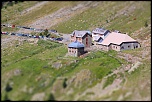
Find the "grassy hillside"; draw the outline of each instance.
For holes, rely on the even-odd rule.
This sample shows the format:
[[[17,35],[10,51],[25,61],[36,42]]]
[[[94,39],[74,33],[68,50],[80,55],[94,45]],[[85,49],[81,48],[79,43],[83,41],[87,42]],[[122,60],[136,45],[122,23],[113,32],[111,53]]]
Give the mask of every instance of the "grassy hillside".
[[[1,90],[1,100],[13,100],[11,101],[24,100],[28,101],[31,100],[102,100],[123,100],[121,101],[139,100],[141,101],[150,100],[151,91],[150,90],[151,82],[150,84],[151,70],[151,57],[149,56],[151,53],[150,49],[151,45],[151,11],[150,13],[151,1],[116,1],[118,2],[110,1],[94,2],[86,9],[81,13],[80,12],[65,21],[58,23],[54,26],[50,27],[50,29],[56,29],[60,33],[66,33],[70,34],[74,30],[92,30],[97,27],[104,27],[110,30],[118,30],[129,35],[141,43],[141,48],[132,50],[128,50],[120,52],[112,51],[107,52],[101,51],[93,51],[89,52],[87,56],[83,58],[79,57],[77,58],[65,56],[67,52],[67,46],[56,42],[40,40],[36,44],[31,44],[27,39],[23,39],[20,37],[15,37],[7,35],[1,35],[2,42],[1,47],[2,56],[1,57]],[[34,9],[33,9],[27,13],[19,15],[29,7],[35,7],[33,6],[39,2],[37,1],[25,1],[22,3],[15,4],[6,8],[4,7],[1,12],[2,16],[1,21],[3,23],[9,23],[28,26],[39,19],[47,15],[54,13],[58,10],[65,7],[73,7],[78,4],[82,4],[82,1],[65,1],[61,2],[55,1],[49,2]],[[123,70],[128,67],[133,68],[137,62],[141,63],[130,75],[128,72]],[[133,59],[134,58],[138,58],[136,63],[128,62],[127,55],[131,55]],[[6,31],[16,31],[19,29],[5,28],[1,28],[1,30]],[[120,58],[121,55],[124,59]],[[119,73],[113,73],[117,71]],[[119,81],[121,81],[119,85]]]
[[[144,1],[137,1],[139,2],[133,1],[129,1],[121,2],[123,1],[114,2],[108,1],[110,2],[103,2],[101,1],[99,5],[89,9],[74,17],[65,22],[59,24],[51,28],[57,29],[60,32],[66,33],[70,33],[76,29],[79,30],[92,30],[97,27],[105,27],[105,28],[110,30],[115,29],[125,33],[129,33],[129,34],[139,29],[144,26],[146,21],[149,25],[151,23],[150,19],[151,21],[150,14],[151,16],[150,9],[150,2]]]
[[[27,2],[29,1],[25,1],[25,2],[17,4],[15,4],[12,6],[7,7],[6,10],[4,7],[2,10],[2,17],[1,19],[2,23],[7,23],[5,22],[9,23],[11,22],[12,24],[21,25],[27,25],[42,17],[43,17],[48,14],[52,13],[60,9],[60,8],[72,6],[80,2],[77,1],[73,2],[69,2],[63,1],[65,2],[60,1],[59,3],[59,1],[53,2],[55,1],[49,2],[39,7],[33,9],[27,13],[23,14],[21,12],[28,8],[33,6],[37,3],[39,2],[37,1],[32,2],[34,1]]]
[[[39,40],[38,45],[31,45],[27,42],[25,41],[22,46],[15,47],[15,45],[9,48],[6,48],[2,49],[2,74],[3,72],[2,79],[2,100],[4,100],[6,94],[10,100],[30,100],[35,93],[44,92],[49,93],[46,97],[46,101],[48,99],[47,96],[50,94],[48,90],[50,89],[54,81],[55,80],[59,77],[66,77],[68,80],[74,75],[82,70],[86,69],[90,71],[91,71],[91,75],[90,80],[92,82],[88,87],[94,85],[98,82],[93,78],[98,79],[99,82],[104,76],[105,76],[110,73],[114,69],[120,66],[120,65],[125,62],[119,62],[119,60],[112,58],[106,53],[102,52],[92,53],[87,57],[85,59],[77,58],[78,62],[77,63],[71,62],[72,61],[77,59],[73,58],[67,58],[67,60],[64,60],[64,56],[67,52],[67,48],[57,43],[43,41]],[[8,85],[7,84],[11,85],[12,89],[10,92],[5,91],[5,85]],[[62,64],[61,68],[54,68],[52,65],[55,63],[60,63]],[[25,92],[23,90],[25,86],[28,89],[32,88],[32,92],[31,93]],[[85,90],[87,87],[85,87],[82,83],[81,88],[77,89],[80,90]],[[59,96],[60,91],[59,93],[55,93],[55,98]],[[15,74],[16,70],[20,70],[19,74]],[[14,41],[14,43],[18,44],[18,41]],[[44,82],[48,81],[47,84]],[[68,86],[72,85],[73,84],[69,84]],[[70,65],[69,60],[71,63]],[[108,63],[110,62],[111,64]]]

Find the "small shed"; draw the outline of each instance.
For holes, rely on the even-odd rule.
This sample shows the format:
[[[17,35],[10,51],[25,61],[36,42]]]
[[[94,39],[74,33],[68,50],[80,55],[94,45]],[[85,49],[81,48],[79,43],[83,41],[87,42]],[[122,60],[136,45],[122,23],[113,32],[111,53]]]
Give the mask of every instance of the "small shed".
[[[68,46],[68,54],[71,56],[78,57],[83,54],[84,54],[84,49],[85,45],[83,43],[77,41],[70,43]]]

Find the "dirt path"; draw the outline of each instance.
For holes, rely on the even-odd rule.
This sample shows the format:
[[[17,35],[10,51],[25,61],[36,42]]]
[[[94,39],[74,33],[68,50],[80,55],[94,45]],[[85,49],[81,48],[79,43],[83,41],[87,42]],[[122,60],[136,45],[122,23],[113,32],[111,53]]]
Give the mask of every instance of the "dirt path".
[[[40,2],[29,8],[21,12],[21,15],[24,14],[28,13],[34,9],[35,9],[47,3],[49,1],[43,1],[41,2]]]
[[[71,7],[62,8],[55,12],[51,14],[49,14],[46,16],[42,17],[36,21],[29,25],[27,25],[37,29],[44,29],[48,28],[46,29],[50,28],[50,27],[55,25],[61,22],[68,20],[75,15],[82,12],[95,5],[95,4],[98,5],[98,2],[87,1],[83,1],[85,2],[82,2],[79,4],[75,6]],[[17,32],[27,32],[25,33],[30,32],[28,33],[32,32],[30,30],[22,29]],[[93,3],[94,5],[91,4]]]

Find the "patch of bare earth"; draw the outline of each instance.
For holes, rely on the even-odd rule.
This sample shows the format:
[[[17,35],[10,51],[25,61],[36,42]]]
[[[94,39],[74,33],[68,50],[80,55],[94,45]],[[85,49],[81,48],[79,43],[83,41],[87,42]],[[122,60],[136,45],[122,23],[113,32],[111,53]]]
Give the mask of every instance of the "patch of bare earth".
[[[39,2],[33,6],[29,8],[28,8],[20,13],[22,14],[20,15],[26,14],[30,12],[34,9],[37,9],[41,6],[49,2],[47,1],[41,1],[43,2]]]
[[[62,8],[55,12],[47,15],[47,16],[42,17],[36,21],[32,23],[29,25],[27,26],[30,26],[34,28],[41,29],[46,29],[50,28],[50,27],[62,22],[69,20],[70,18],[80,13],[81,13],[89,8],[95,6],[93,5],[92,4],[92,3],[98,5],[98,2],[87,1],[83,1],[85,2],[82,2],[79,4],[73,7],[66,7]],[[27,32],[25,33],[29,32],[28,33],[32,32],[32,31],[24,29],[21,29],[17,32]]]

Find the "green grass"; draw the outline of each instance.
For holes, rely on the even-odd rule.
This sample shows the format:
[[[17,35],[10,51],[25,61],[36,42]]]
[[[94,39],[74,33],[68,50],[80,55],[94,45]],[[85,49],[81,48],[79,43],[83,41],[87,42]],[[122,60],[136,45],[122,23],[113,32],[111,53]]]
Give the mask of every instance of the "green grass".
[[[129,34],[136,30],[137,30],[144,26],[146,20],[148,20],[148,24],[150,24],[150,2],[133,2],[133,3],[126,1],[127,2],[113,2],[109,1],[111,2],[103,2],[97,6],[93,8],[90,8],[80,14],[77,15],[73,17],[67,21],[54,26],[50,28],[56,29],[60,32],[67,33],[72,33],[72,31],[77,30],[92,30],[96,27],[105,27],[110,30],[115,29],[125,33],[126,32],[130,33]],[[127,6],[132,6],[130,5],[134,5],[138,6],[136,8],[132,13],[129,13],[127,14],[132,16],[121,15],[113,19],[111,18],[120,10]],[[111,21],[108,24],[106,21],[107,19]],[[108,7],[113,7],[112,10]],[[136,18],[136,20],[132,20],[135,18]],[[93,17],[90,16],[94,15],[93,16]],[[127,22],[131,21],[130,22],[130,23]],[[108,9],[103,9],[106,8]],[[117,4],[119,3],[119,5]]]
[[[63,1],[65,2],[59,1],[61,2],[57,1],[53,1],[49,2],[42,6],[38,8],[34,9],[27,14],[20,15],[20,12],[26,9],[27,8],[32,6],[38,2],[39,1],[29,1],[31,2],[26,1],[25,2],[16,4],[12,6],[11,6],[6,9],[3,8],[2,11],[2,23],[6,23],[7,22],[12,21],[13,24],[20,25],[27,25],[36,20],[47,15],[48,14],[50,14],[60,9],[61,8],[67,6],[65,7],[69,7],[77,4],[78,2],[79,4],[79,0],[77,3],[77,1],[73,2],[69,2]]]
[[[131,95],[128,96],[123,98],[122,100],[124,101],[137,100],[141,100],[137,98],[144,98],[148,96],[150,97],[150,76],[151,78],[150,71],[151,71],[150,67],[151,69],[150,65],[151,65],[150,61],[146,61],[145,59],[144,64],[142,64],[136,69],[135,70],[135,71],[130,74],[129,75],[126,71],[123,75],[125,74],[125,76],[127,80],[126,79],[124,83],[123,83],[121,88],[120,89],[113,92],[112,95],[100,98],[100,100],[105,100],[103,99],[112,98],[110,99],[114,101],[118,100],[119,96],[121,95],[125,96],[127,92],[131,92]],[[137,97],[136,94],[139,93],[140,95],[140,97],[136,98]],[[146,86],[142,88],[140,87],[146,83]]]
[[[5,54],[9,52],[2,52],[2,55],[7,55],[2,57],[2,74],[3,72],[2,80],[4,80],[6,75],[12,71],[12,72],[16,69],[20,69],[22,73],[21,75],[15,76],[11,73],[9,78],[2,83],[3,88],[8,81],[8,80],[12,80],[14,82],[13,89],[10,93],[8,93],[9,98],[13,100],[21,100],[25,98],[30,99],[31,97],[27,95],[28,94],[21,91],[21,90],[25,84],[29,87],[27,88],[33,87],[33,93],[29,94],[32,96],[34,93],[41,92],[50,88],[56,80],[57,77],[68,77],[74,75],[74,73],[77,73],[83,69],[88,69],[92,72],[90,80],[94,80],[93,81],[92,85],[98,82],[95,82],[97,81],[93,79],[96,74],[96,79],[100,79],[100,80],[112,70],[120,66],[120,62],[113,58],[112,58],[107,54],[103,52],[97,52],[94,54],[90,54],[86,59],[72,58],[68,57],[72,60],[78,59],[80,61],[76,63],[72,63],[71,65],[66,65],[66,61],[62,58],[67,52],[67,48],[55,42],[46,41],[40,40],[37,45],[30,45],[29,47],[29,44],[25,42],[21,47],[20,45],[17,49],[16,47],[15,50],[12,54],[8,55]],[[59,69],[52,68],[52,64],[56,62],[61,62],[63,65],[63,67]],[[81,84],[81,88],[75,92],[75,94],[79,92],[81,90],[85,90],[87,85],[87,83],[85,82]],[[36,77],[40,76],[42,77],[42,73],[44,73],[44,75],[50,75],[41,79],[41,81],[36,81]],[[49,77],[50,76],[52,77],[49,82],[48,86],[43,86],[43,84]],[[30,57],[20,60],[18,59],[20,59],[26,56],[30,56]],[[45,46],[51,46],[51,48],[47,47]],[[60,59],[56,58],[58,57],[62,57]],[[16,60],[19,60],[19,61],[15,63]],[[4,98],[4,94],[3,93],[2,97]],[[45,69],[44,66],[48,66]],[[10,47],[10,51],[12,50]],[[9,65],[7,65],[8,63],[9,61]],[[110,53],[113,54],[113,52]],[[7,60],[7,62],[4,61]],[[9,57],[12,56],[11,58]],[[103,65],[100,64],[102,63]],[[91,64],[92,66],[89,65]]]
[[[37,1],[33,1],[27,2],[29,1],[23,1],[25,2],[21,2],[17,4],[12,5],[14,6],[9,6],[5,9],[6,8],[2,8],[1,13],[1,22],[3,23],[7,23],[11,21],[12,20],[18,19],[20,16],[20,12],[21,12],[26,9],[30,7],[31,7],[37,3],[39,2]]]
[[[107,78],[107,79],[103,86],[103,89],[109,85],[111,85],[115,79],[116,77],[115,73],[114,75],[111,76]]]
[[[18,41],[12,41],[13,46],[6,48],[1,49],[2,54],[1,61],[2,62],[1,67],[2,75],[1,80],[2,95],[1,100],[4,100],[6,94],[10,100],[30,100],[35,93],[45,92],[46,94],[45,98],[48,98],[50,94],[53,87],[59,85],[58,89],[53,95],[56,99],[61,98],[65,100],[74,100],[75,96],[81,93],[87,89],[95,86],[99,82],[101,82],[102,78],[111,73],[115,69],[121,66],[121,64],[126,64],[126,61],[116,57],[118,52],[114,51],[105,52],[99,51],[90,53],[87,57],[83,58],[64,57],[67,52],[67,46],[54,42],[49,41],[39,40],[38,45],[34,44],[30,44],[24,41],[23,45],[16,47]],[[133,35],[131,34],[142,27],[143,29],[138,36],[135,36],[135,38],[146,39],[149,35],[152,30],[148,27],[144,27],[146,20],[150,25],[150,2],[145,1],[141,2],[128,1],[124,2],[108,2],[101,2],[97,7],[89,8],[85,11],[73,17],[67,21],[58,24],[50,28],[56,29],[60,32],[66,33],[70,33],[74,30],[91,30],[97,27],[103,26],[110,30],[115,29],[119,30],[122,32],[129,32],[129,35]],[[123,86],[120,90],[113,92],[111,96],[99,97],[99,100],[105,99],[110,97],[112,100],[116,100],[121,95],[125,95],[130,89],[133,93],[135,89],[138,89],[139,94],[143,97],[150,96],[150,83],[148,82],[150,78],[150,66],[151,64],[149,60],[143,59],[142,62],[143,64],[139,66],[140,67],[130,74],[125,73],[126,78],[125,82],[121,84]],[[9,20],[14,19],[13,23],[21,25],[27,24],[41,17],[54,12],[59,9],[63,7],[69,6],[73,6],[81,2],[59,2],[55,1],[47,3],[46,5],[41,7],[41,9],[37,9],[28,14],[23,17],[14,15],[16,9],[18,10],[16,14],[19,14],[20,9],[22,11],[27,8],[34,5],[37,2],[26,2],[20,3],[6,9],[2,9],[2,23],[7,23],[4,16],[13,17]],[[91,73],[89,81],[84,81],[74,88],[74,82],[66,87],[63,92],[62,88],[63,88],[62,82],[58,83],[58,77],[66,77],[68,80],[72,77],[84,69],[88,69]],[[131,7],[131,5],[136,6],[135,10],[128,14],[131,16],[121,15],[113,19],[111,18],[126,6]],[[139,49],[123,51],[122,53],[128,53],[140,57],[142,53],[143,48],[139,48]],[[7,92],[4,90],[7,83],[10,83],[13,82],[13,91]],[[112,83],[115,77],[112,76],[108,78],[104,86],[105,88]],[[61,63],[62,67],[58,69],[52,67],[52,64],[57,63],[56,62]],[[130,100],[136,98],[135,92],[133,95],[128,96],[123,100]],[[27,91],[31,88],[33,88],[33,92],[24,92],[22,90],[25,85],[27,85]],[[21,75],[14,76],[14,70],[19,69],[21,70]],[[64,94],[72,88],[74,92],[70,95]],[[78,59],[78,62],[69,64],[70,62]],[[141,88],[142,83],[146,83],[145,88]],[[5,31],[13,29],[11,28],[2,28]],[[107,18],[110,22],[108,23],[106,22]],[[2,38],[7,38],[6,36],[2,36]],[[43,10],[45,12],[38,13]],[[85,100],[85,96],[81,98]],[[119,77],[124,77],[123,75]],[[93,83],[88,83],[91,81]],[[49,5],[53,4],[54,6]],[[16,31],[17,29],[12,30]],[[106,9],[110,7],[110,9]],[[136,20],[132,19],[136,18]],[[147,36],[144,38],[142,37]]]
[[[31,98],[28,93],[25,93],[21,91],[24,85],[27,85],[28,88],[33,87],[33,93],[29,94],[31,95],[37,92],[40,92],[46,89],[48,86],[47,87],[43,87],[43,81],[45,81],[48,79],[47,75],[45,80],[45,75],[42,81],[38,82],[35,81],[38,76],[43,73],[46,75],[48,74],[56,76],[55,74],[52,74],[52,71],[56,69],[51,69],[51,66],[48,65],[49,60],[46,59],[53,57],[52,58],[55,62],[57,56],[63,56],[67,51],[67,50],[64,46],[60,46],[62,45],[54,42],[40,41],[39,42],[40,45],[30,45],[27,43],[25,43],[21,46],[15,49],[15,50],[12,54],[5,56],[3,56],[2,61],[3,65],[6,65],[8,61],[10,64],[7,66],[2,66],[2,72],[4,76],[1,78],[6,80],[5,81],[2,83],[2,87],[4,87],[8,80],[9,80],[14,82],[13,89],[8,95],[11,100],[22,100],[26,98],[26,100],[29,100]],[[16,69],[20,69],[22,73],[21,75],[15,76],[10,72],[12,72]],[[22,58],[23,57],[28,56],[26,55],[31,56],[27,58],[19,61],[15,63],[15,61]],[[6,79],[5,76],[7,76],[8,71],[10,73],[10,77],[9,77]],[[44,48],[43,45],[48,46],[49,44],[50,48]],[[47,68],[42,68],[47,65],[49,67]],[[2,96],[2,100],[4,97],[4,93]],[[7,62],[4,62],[4,60],[7,60]],[[18,50],[22,48],[24,49],[20,50]],[[53,79],[50,79],[50,83],[51,81]],[[1,53],[4,54],[4,52]],[[11,52],[11,47],[10,50]],[[63,50],[58,50],[61,49]],[[12,56],[14,57],[9,57]]]

